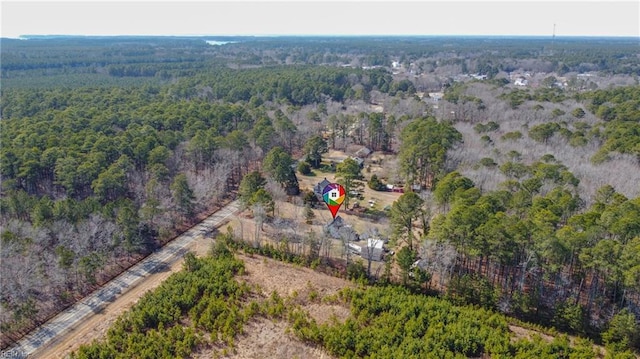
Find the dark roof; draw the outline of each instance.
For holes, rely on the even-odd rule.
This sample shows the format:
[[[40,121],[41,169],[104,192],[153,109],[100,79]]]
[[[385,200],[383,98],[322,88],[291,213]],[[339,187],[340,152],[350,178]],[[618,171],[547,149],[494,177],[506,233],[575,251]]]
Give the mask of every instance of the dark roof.
[[[355,156],[358,157],[367,157],[372,151],[366,147],[364,147],[355,152]]]
[[[324,188],[331,183],[325,178],[314,187],[314,191],[321,194]]]

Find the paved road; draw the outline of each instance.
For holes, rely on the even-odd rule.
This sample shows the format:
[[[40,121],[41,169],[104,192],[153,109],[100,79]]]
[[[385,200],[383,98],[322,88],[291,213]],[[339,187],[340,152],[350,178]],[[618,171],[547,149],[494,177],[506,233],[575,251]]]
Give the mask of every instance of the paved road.
[[[23,338],[14,346],[0,353],[0,358],[26,358],[38,349],[69,330],[78,323],[94,314],[99,312],[110,303],[130,288],[138,284],[154,272],[161,271],[186,253],[186,248],[189,244],[222,224],[239,209],[239,201],[234,201],[182,234],[159,250],[133,266],[110,281],[100,289],[94,292],[59,314]]]

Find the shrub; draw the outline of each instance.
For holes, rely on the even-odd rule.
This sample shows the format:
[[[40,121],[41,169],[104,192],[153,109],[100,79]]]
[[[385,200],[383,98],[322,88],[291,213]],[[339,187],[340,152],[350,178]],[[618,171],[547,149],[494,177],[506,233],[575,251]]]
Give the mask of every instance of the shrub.
[[[583,118],[585,116],[585,112],[582,108],[578,107],[572,111],[572,115],[577,118]]]
[[[611,319],[608,325],[608,329],[602,334],[603,341],[607,346],[620,351],[640,346],[640,335],[638,331],[638,326],[634,314],[625,309],[623,309]]]
[[[522,157],[521,153],[517,151],[513,150],[512,150],[507,153],[507,157],[511,159],[513,161],[520,161]]]
[[[514,132],[509,132],[504,134],[501,138],[503,140],[512,140],[510,141],[521,139],[523,136],[521,132],[519,131],[512,131]]]
[[[366,270],[366,269],[363,264],[359,261],[355,262],[350,262],[347,268],[347,278],[350,279],[360,282],[365,281],[367,277]]]
[[[586,313],[583,307],[579,305],[575,305],[571,303],[566,302],[558,304],[553,319],[554,326],[563,331],[567,331],[572,333],[581,334],[586,333],[587,325],[587,318]]]
[[[382,191],[386,189],[386,188],[385,184],[381,181],[380,181],[378,177],[374,173],[371,177],[367,184],[368,184],[369,188],[370,188],[376,191]]]
[[[309,163],[305,161],[300,161],[297,167],[297,168],[300,173],[304,175],[310,175],[311,173],[311,167]]]
[[[303,195],[303,202],[304,204],[309,206],[312,208],[319,202],[318,198],[314,192],[312,191],[305,191]]]
[[[477,133],[481,133],[495,131],[499,128],[499,124],[493,121],[490,121],[486,124],[484,124],[480,123],[474,126],[474,129]]]
[[[529,137],[536,141],[545,143],[548,139],[552,137],[560,128],[560,124],[553,122],[549,123],[546,123],[535,126],[529,130]]]
[[[491,168],[497,166],[497,164],[493,159],[488,157],[483,157],[479,162],[482,166]]]
[[[569,141],[569,144],[574,147],[576,147],[585,146],[588,142],[587,138],[581,133],[575,132],[571,137]]]

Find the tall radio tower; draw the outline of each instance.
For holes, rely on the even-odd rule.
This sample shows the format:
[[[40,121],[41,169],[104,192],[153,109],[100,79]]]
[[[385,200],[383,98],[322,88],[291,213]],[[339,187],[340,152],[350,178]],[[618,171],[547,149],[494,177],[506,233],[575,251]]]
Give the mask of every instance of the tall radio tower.
[[[551,48],[551,55],[553,55],[554,49],[555,40],[556,32],[556,25],[554,22],[553,27],[552,41]]]

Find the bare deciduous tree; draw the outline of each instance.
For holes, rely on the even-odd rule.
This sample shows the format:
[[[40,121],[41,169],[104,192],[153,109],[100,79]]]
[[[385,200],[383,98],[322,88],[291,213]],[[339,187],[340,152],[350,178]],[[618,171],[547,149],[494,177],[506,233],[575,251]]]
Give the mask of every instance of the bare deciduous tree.
[[[264,230],[263,225],[266,218],[266,212],[262,204],[256,203],[251,207],[255,222],[255,228],[254,233],[253,244],[254,248],[260,248],[261,244],[261,232]]]
[[[422,262],[423,268],[430,273],[437,274],[440,288],[443,288],[448,282],[451,277],[458,255],[455,247],[447,242],[428,240],[423,243],[419,250],[420,256],[424,262]]]

